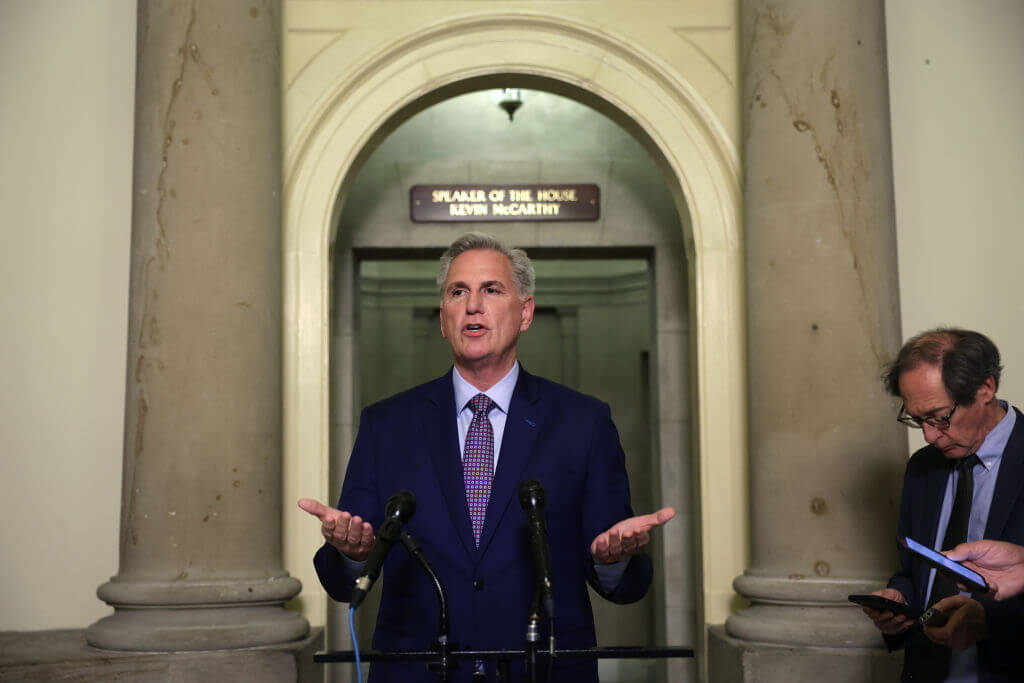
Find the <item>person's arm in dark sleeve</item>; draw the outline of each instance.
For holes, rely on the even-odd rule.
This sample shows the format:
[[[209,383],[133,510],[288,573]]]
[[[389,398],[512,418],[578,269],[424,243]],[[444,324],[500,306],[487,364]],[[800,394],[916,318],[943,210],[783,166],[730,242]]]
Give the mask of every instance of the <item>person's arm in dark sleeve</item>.
[[[1024,650],[1021,646],[1021,635],[1024,631],[1024,595],[1002,601],[986,598],[977,598],[985,610],[987,625],[987,636],[977,643],[979,654],[989,661],[992,669],[999,672],[1019,676],[1024,670]]]
[[[586,568],[587,580],[598,594],[612,602],[624,604],[638,601],[647,593],[653,576],[653,565],[648,555],[642,550],[625,559],[607,564],[596,564],[589,544],[618,522],[633,517],[624,454],[607,406],[602,404],[602,411],[596,420],[591,438],[586,487],[583,504],[587,564]]]
[[[349,461],[337,508],[359,517],[376,529],[383,514],[383,504],[377,491],[375,470],[376,460],[376,444],[373,415],[369,409],[364,409],[361,415],[358,433]],[[314,564],[318,578],[326,591],[335,601],[348,602],[356,579],[362,571],[364,562],[349,558],[333,545],[326,543],[315,553]]]

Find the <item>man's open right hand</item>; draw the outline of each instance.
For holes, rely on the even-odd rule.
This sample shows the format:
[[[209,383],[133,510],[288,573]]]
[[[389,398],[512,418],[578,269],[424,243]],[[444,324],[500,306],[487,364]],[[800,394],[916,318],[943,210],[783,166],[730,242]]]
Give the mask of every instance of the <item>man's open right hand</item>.
[[[321,520],[321,530],[326,542],[354,561],[363,561],[368,557],[375,544],[375,537],[372,525],[356,516],[332,507],[326,506],[315,500],[303,498],[298,501],[299,508]]]

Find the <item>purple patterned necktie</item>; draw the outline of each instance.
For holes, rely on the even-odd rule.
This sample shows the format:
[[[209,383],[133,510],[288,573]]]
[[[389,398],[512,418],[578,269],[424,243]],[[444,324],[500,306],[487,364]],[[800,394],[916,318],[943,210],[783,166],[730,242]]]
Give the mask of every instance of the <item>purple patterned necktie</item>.
[[[490,494],[494,469],[494,434],[488,415],[491,409],[496,405],[489,397],[481,393],[473,397],[467,404],[473,411],[474,415],[466,435],[463,460],[466,497],[469,509],[475,543],[478,548]]]

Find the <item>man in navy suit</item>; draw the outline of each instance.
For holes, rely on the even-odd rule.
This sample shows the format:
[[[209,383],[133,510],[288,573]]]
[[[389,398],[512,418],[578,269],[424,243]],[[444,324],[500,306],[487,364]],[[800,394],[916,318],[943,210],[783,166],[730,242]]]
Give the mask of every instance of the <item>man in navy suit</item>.
[[[387,498],[405,488],[417,496],[417,511],[405,527],[419,542],[447,590],[453,641],[465,649],[522,649],[536,585],[525,516],[517,500],[519,483],[532,477],[544,486],[556,613],[555,632],[560,649],[595,646],[594,626],[586,584],[614,603],[633,603],[645,594],[652,578],[652,564],[644,552],[651,530],[675,516],[671,507],[644,516],[633,516],[622,448],[606,404],[525,372],[516,359],[517,339],[532,323],[534,271],[524,251],[511,250],[493,237],[472,232],[456,240],[442,257],[439,279],[441,332],[453,350],[453,368],[442,377],[364,409],[337,509],[303,498],[299,506],[320,519],[325,540],[314,561],[320,581],[335,600],[350,601],[353,583],[375,543]],[[381,650],[424,650],[435,640],[438,607],[430,581],[403,549],[392,550],[383,568],[382,596],[373,645]],[[489,399],[487,438],[493,438],[493,476],[474,523],[467,499],[468,473],[467,444],[478,440],[472,402],[481,393]],[[422,664],[376,664],[373,679],[384,681],[436,681]],[[566,659],[555,663],[555,680],[597,681],[597,662]],[[467,662],[460,666],[455,679],[468,681],[473,670],[493,672],[493,666]]]
[[[888,391],[904,400],[898,418],[903,424],[922,429],[929,445],[915,453],[906,467],[898,533],[940,551],[981,538],[1024,543],[1024,419],[1019,411],[995,397],[1001,371],[999,351],[987,337],[976,332],[943,327],[917,335],[905,344],[885,376]],[[890,648],[905,646],[904,681],[1024,681],[1024,651],[1019,642],[1024,623],[1024,602],[1020,597],[997,602],[992,596],[962,593],[915,554],[900,549],[901,568],[878,594],[922,609],[932,606],[950,616],[945,626],[916,625],[912,619],[889,611],[865,610],[885,636]]]

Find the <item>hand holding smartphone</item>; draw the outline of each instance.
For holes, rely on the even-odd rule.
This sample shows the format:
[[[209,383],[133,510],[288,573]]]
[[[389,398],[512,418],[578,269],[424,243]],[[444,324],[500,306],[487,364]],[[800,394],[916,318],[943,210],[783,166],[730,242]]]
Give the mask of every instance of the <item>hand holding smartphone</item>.
[[[847,597],[849,601],[868,608],[880,611],[889,611],[895,614],[899,614],[904,615],[912,619],[918,619],[921,615],[921,611],[911,605],[886,598],[882,596],[871,594],[852,594]]]
[[[948,622],[950,614],[931,607],[924,612],[917,620],[919,624],[937,628],[940,628]]]
[[[983,576],[959,563],[954,561],[908,537],[902,537],[899,542],[909,550],[923,559],[940,573],[952,580],[969,588],[972,592],[983,593],[988,592],[988,586]]]

